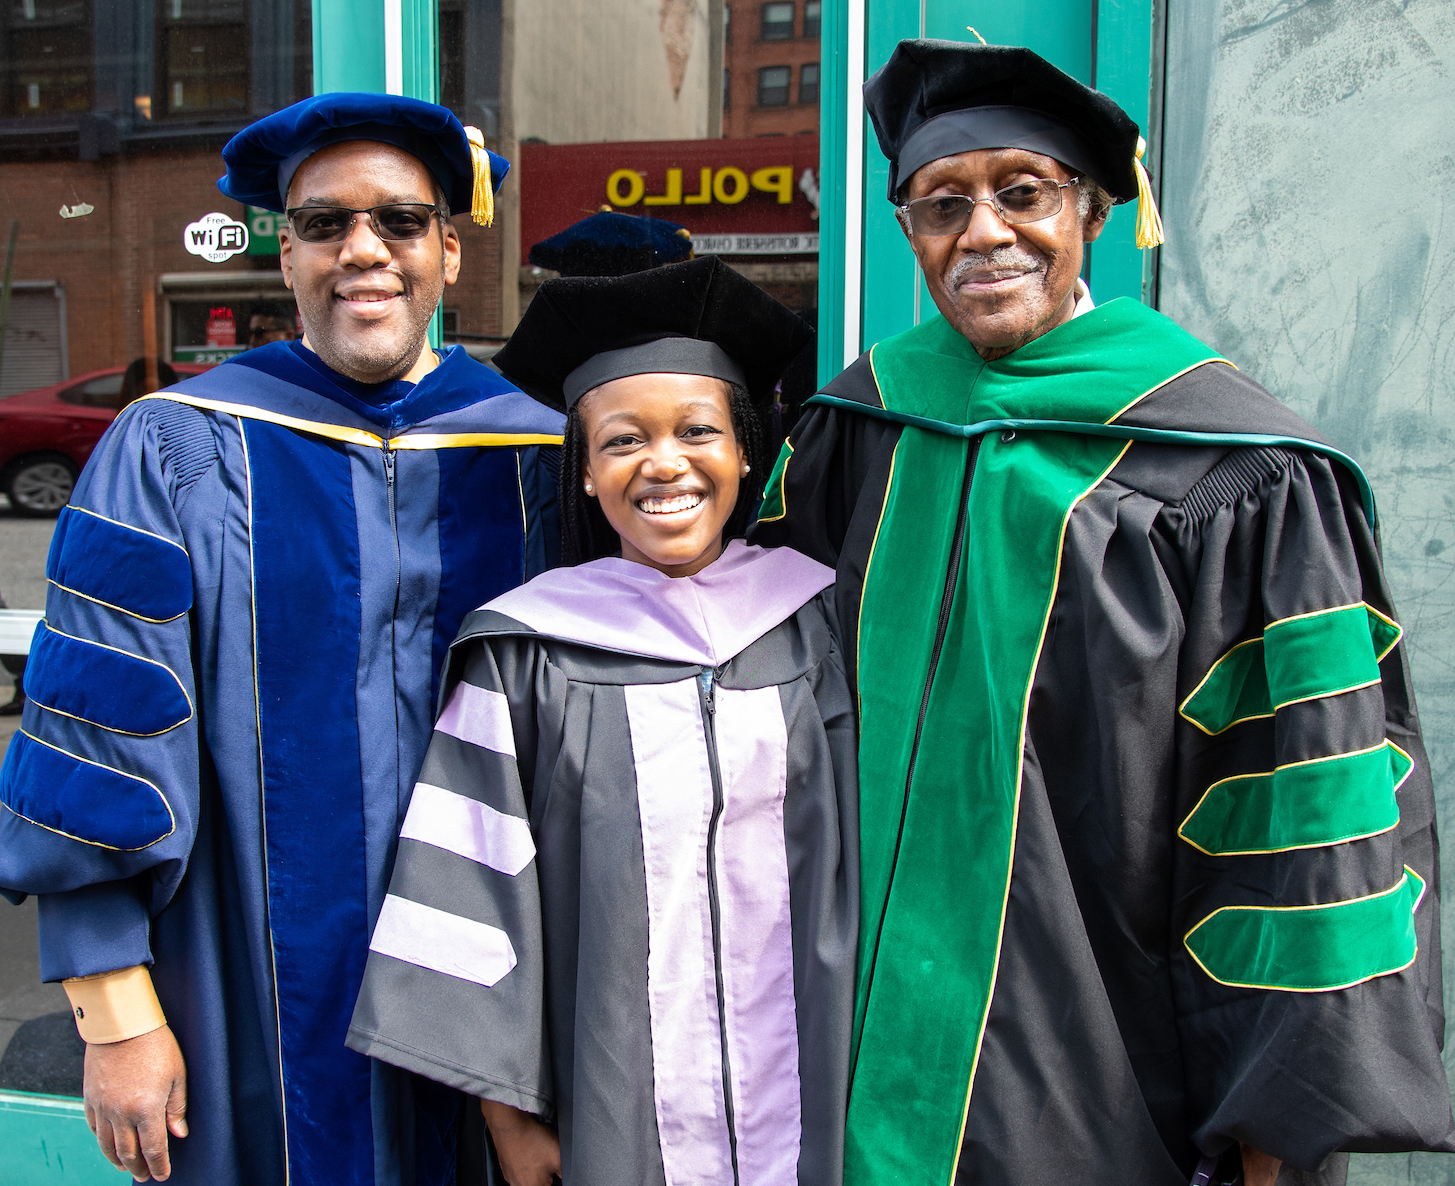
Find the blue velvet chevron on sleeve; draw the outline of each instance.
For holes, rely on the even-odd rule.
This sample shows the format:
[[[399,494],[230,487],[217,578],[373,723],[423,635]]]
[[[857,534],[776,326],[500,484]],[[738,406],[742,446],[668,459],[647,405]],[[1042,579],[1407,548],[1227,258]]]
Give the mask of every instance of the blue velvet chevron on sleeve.
[[[186,723],[193,715],[192,703],[181,681],[167,666],[115,647],[66,634],[47,623],[38,634],[28,661],[27,697],[41,708],[116,732],[141,737],[157,736]]]
[[[55,587],[147,621],[164,622],[183,615],[192,604],[191,571],[185,548],[173,540],[73,505],[62,509],[53,538],[47,576]]]
[[[0,888],[53,897],[51,913],[64,912],[67,894],[84,891],[95,917],[99,899],[117,895],[118,909],[100,911],[118,924],[63,960],[45,960],[48,977],[88,974],[150,961],[149,919],[169,901],[186,869],[196,828],[199,754],[190,614],[194,589],[192,565],[177,512],[177,473],[165,444],[167,407],[142,403],[123,413],[106,433],[57,526],[47,567],[49,583],[45,620],[26,666],[27,702],[20,732],[11,743],[0,771]]]

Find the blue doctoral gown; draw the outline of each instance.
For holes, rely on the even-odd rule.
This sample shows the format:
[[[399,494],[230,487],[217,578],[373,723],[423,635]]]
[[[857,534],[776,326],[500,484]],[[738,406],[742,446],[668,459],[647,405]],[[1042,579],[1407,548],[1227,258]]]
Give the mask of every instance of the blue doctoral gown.
[[[104,437],[59,519],[48,563],[49,599],[27,666],[27,707],[0,774],[0,884],[11,896],[40,894],[42,975],[50,981],[146,963],[187,1062],[190,1137],[172,1143],[174,1184],[405,1186],[451,1182],[460,1097],[346,1049],[344,1040],[411,790],[429,738],[441,663],[465,613],[555,563],[557,448],[563,420],[455,347],[422,382],[368,389],[334,373],[298,343],[255,350],[124,410]]]

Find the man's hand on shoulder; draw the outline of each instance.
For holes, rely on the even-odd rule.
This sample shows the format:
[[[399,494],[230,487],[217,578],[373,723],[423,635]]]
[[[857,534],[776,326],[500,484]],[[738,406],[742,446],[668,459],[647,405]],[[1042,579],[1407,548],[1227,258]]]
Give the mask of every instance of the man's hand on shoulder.
[[[168,1137],[186,1138],[186,1075],[183,1057],[171,1029],[166,1025],[139,1036],[112,1043],[87,1043],[83,1087],[86,1118],[104,1155],[117,1167],[128,1171],[136,1181],[165,1180],[170,1176]]]
[[[508,1186],[550,1186],[561,1174],[559,1138],[553,1130],[528,1113],[505,1104],[482,1099],[481,1107]]]

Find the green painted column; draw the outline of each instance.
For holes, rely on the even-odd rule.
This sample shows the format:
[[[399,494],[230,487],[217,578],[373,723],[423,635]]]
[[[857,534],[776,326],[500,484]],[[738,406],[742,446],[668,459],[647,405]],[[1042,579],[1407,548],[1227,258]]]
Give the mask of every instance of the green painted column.
[[[1153,52],[1153,14],[1151,0],[1098,0],[1095,71],[1092,85],[1116,101],[1138,125],[1145,141],[1158,142],[1149,129]],[[1135,247],[1136,203],[1116,207],[1104,233],[1091,248],[1089,278],[1095,299],[1102,302],[1124,295],[1145,301],[1155,253]],[[1143,159],[1145,165],[1155,167],[1148,154]],[[1158,180],[1153,176],[1154,193]]]
[[[401,23],[402,93],[407,96],[437,103],[439,99],[439,63],[438,8],[437,0],[396,0],[401,11]]]
[[[849,4],[840,2],[828,4],[822,14],[820,117],[820,240],[818,310],[818,379],[821,386],[843,369],[845,354],[846,213],[847,190],[845,185],[848,112],[847,108],[849,20]],[[854,265],[857,269],[857,234]]]
[[[385,66],[385,6],[382,0],[312,0],[313,58],[314,94],[336,91],[387,92]]]
[[[438,14],[436,0],[312,0],[314,94],[345,90],[399,94],[432,102],[438,102]]]
[[[439,95],[438,0],[312,0],[314,92],[355,91],[397,94],[437,103]],[[437,348],[441,343],[442,313],[437,308],[430,326],[430,343]]]

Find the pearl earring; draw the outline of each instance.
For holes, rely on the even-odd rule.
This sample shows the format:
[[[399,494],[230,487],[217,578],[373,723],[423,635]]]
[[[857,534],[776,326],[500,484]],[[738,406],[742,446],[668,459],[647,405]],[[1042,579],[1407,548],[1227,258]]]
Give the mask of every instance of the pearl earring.
[[[748,474],[751,470],[751,466],[745,462],[743,469],[744,475]]]
[[[586,483],[584,488],[586,493],[589,495],[594,493],[594,486],[590,483]]]

